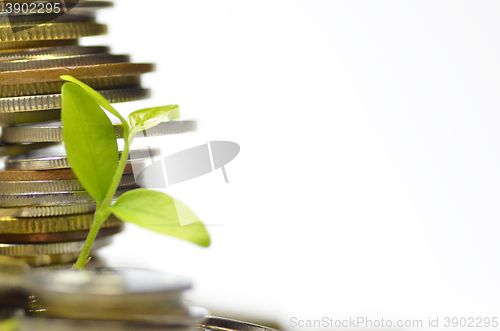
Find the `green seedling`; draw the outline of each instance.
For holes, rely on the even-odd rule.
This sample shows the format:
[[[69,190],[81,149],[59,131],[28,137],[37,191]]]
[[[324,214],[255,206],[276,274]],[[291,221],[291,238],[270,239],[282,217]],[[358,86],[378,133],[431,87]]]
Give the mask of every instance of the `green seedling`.
[[[129,156],[130,146],[137,132],[153,127],[165,119],[174,120],[180,117],[178,105],[172,105],[143,109],[132,112],[126,121],[108,102],[104,97],[87,85],[70,76],[61,76],[66,82],[62,89],[62,113],[63,137],[68,159],[77,178],[88,192],[96,201],[96,209],[93,222],[86,241],[74,268],[79,269],[85,268],[92,245],[103,222],[112,214],[124,221],[135,224],[153,231],[183,239],[204,247],[210,246],[210,238],[204,225],[190,209],[179,201],[161,192],[141,188],[127,192],[114,201],[115,194],[122,176]],[[119,156],[116,134],[113,125],[104,110],[119,118],[122,124],[124,141],[124,146],[121,158]],[[180,214],[182,218],[182,226],[179,218]]]

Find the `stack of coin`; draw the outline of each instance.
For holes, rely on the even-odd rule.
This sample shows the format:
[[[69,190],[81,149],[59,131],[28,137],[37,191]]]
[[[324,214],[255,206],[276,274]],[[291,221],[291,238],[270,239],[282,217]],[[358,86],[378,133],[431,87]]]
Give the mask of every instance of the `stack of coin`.
[[[140,75],[153,70],[153,64],[131,63],[128,55],[112,55],[108,46],[79,46],[78,38],[106,34],[107,26],[95,22],[95,10],[112,6],[109,1],[68,0],[62,1],[36,0],[9,0],[0,2],[0,124],[2,131],[0,146],[0,157],[10,156],[0,174],[0,255],[20,258],[34,267],[55,268],[69,268],[76,260],[92,223],[95,201],[84,189],[74,174],[62,148],[61,103],[62,75],[70,75],[86,83],[98,91],[111,103],[139,100],[149,96],[149,90],[141,87]],[[110,216],[101,229],[92,249],[97,249],[111,243],[111,236],[123,230],[123,223],[114,216]],[[160,135],[190,131],[195,128],[195,122],[164,123],[142,135]],[[137,187],[133,173],[132,165],[128,164],[117,195]],[[151,157],[154,152],[150,150],[133,152],[129,164],[144,157]],[[121,127],[116,126],[117,138],[121,136]]]

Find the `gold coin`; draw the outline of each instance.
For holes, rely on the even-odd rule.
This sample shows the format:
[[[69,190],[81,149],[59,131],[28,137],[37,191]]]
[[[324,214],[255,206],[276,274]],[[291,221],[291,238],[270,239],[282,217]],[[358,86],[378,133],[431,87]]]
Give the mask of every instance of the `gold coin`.
[[[63,81],[39,82],[30,83],[32,82],[7,85],[2,85],[1,78],[2,74],[0,71],[0,97],[15,97],[37,95],[61,93],[62,86],[65,82]],[[103,90],[123,88],[132,88],[140,86],[140,76],[136,75],[129,76],[118,76],[84,79],[80,79],[86,84],[97,90]],[[45,69],[36,69],[40,71]]]
[[[28,84],[54,82],[63,82],[62,75],[70,75],[80,80],[126,76],[136,76],[145,73],[150,72],[154,70],[154,65],[145,63],[112,63],[108,64],[102,64],[67,67],[62,67],[39,69],[31,69],[25,70],[0,72],[0,85],[9,85]],[[47,92],[50,93],[58,93],[56,92]]]
[[[67,216],[51,217],[29,217],[25,218],[19,217],[0,217],[0,234],[33,234],[54,233],[80,231],[89,230],[93,221],[94,213],[89,213],[87,214],[71,215]],[[124,223],[112,214],[103,224],[101,228],[111,228],[120,226]]]
[[[88,36],[93,36],[105,34],[107,31],[107,26],[93,22],[87,22],[82,22],[47,23],[41,25],[33,24],[19,24],[25,29],[14,33],[12,30],[16,28],[16,24],[0,25],[0,42],[14,42],[25,41],[73,39]]]
[[[56,170],[11,170],[0,172],[0,181],[27,181],[50,180],[55,180],[76,179],[76,175],[74,173],[71,169],[58,169]],[[125,167],[124,174],[128,174],[133,173],[132,165],[128,163]]]
[[[54,120],[61,120],[61,110],[56,109],[54,110],[49,110],[28,112],[6,113],[0,113],[0,126],[11,126],[23,124],[44,122]]]
[[[73,45],[78,45],[78,39],[69,39],[65,40],[59,40],[37,41],[29,41],[7,42],[0,42],[0,53],[12,52],[18,50],[23,51],[29,48],[51,47],[55,47]]]

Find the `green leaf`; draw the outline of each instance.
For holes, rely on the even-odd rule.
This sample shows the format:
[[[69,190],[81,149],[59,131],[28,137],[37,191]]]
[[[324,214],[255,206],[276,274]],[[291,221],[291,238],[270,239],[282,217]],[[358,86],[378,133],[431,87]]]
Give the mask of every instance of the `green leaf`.
[[[73,77],[68,75],[62,75],[61,79],[71,82],[77,85],[88,93],[98,104],[118,118],[120,119],[124,128],[124,133],[128,133],[129,129],[127,121],[116,111],[104,97],[92,88],[84,83]]]
[[[73,83],[64,83],[62,90],[62,113],[63,137],[68,159],[77,177],[87,191],[100,203],[104,200],[118,166],[118,151],[116,134],[111,122],[95,100],[82,89]]]
[[[210,238],[203,224],[193,212],[186,206],[179,201],[163,193],[147,189],[137,189],[128,192],[119,197],[115,204],[111,207],[112,213],[125,222],[133,223],[147,229],[151,230],[155,232],[172,236],[189,241],[207,248],[210,244]]]
[[[149,108],[138,110],[130,114],[128,120],[132,131],[146,130],[157,125],[166,117],[170,120],[174,120],[180,118],[179,105],[168,105],[157,107]]]

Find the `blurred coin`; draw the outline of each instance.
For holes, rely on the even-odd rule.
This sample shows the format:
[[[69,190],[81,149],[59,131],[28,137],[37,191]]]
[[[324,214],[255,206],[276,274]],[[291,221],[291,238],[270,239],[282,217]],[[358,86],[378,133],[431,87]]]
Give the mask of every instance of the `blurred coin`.
[[[0,117],[6,113],[28,112],[44,110],[57,109],[61,109],[61,94],[46,94],[44,95],[35,95],[15,97],[5,98],[0,98]],[[126,88],[120,89],[97,90],[101,95],[111,103],[125,102],[147,98],[150,94],[150,90],[139,88]]]
[[[47,152],[43,151],[32,151],[32,152],[17,156],[11,157],[5,162],[6,169],[11,170],[46,170],[57,169],[72,168],[66,156],[49,156]],[[140,161],[160,155],[160,149],[142,149],[140,150],[132,150],[129,155],[128,162],[131,163]],[[128,183],[132,184],[133,177],[123,177],[128,180],[128,181],[121,184],[122,186],[129,185]],[[54,191],[65,191],[64,190],[51,190]],[[121,152],[119,152],[119,156],[121,159]],[[1,184],[0,185],[0,192],[2,191]],[[79,190],[77,189],[67,189],[70,190]]]
[[[68,179],[66,180],[33,181],[0,181],[0,193],[7,194],[43,193],[74,191],[84,191],[85,189],[77,179]],[[120,187],[137,186],[135,179],[133,174],[128,174],[123,176],[119,184]]]
[[[10,60],[25,59],[40,59],[61,56],[79,55],[88,54],[110,53],[110,48],[106,46],[82,46],[74,45],[72,46],[48,47],[35,48],[31,48],[26,50],[20,50],[0,53],[0,61]]]
[[[245,322],[229,319],[217,317],[209,316],[207,320],[202,324],[198,325],[198,328],[208,331],[277,331],[277,330],[262,326]]]
[[[74,231],[64,232],[50,233],[16,234],[0,234],[0,243],[50,243],[67,242],[85,240],[89,233],[88,229],[85,231]],[[113,235],[119,233],[123,231],[123,225],[120,226],[107,228],[101,228],[97,234],[97,238]]]
[[[6,71],[23,70],[45,68],[71,66],[77,66],[101,64],[112,63],[123,63],[130,62],[130,57],[126,55],[98,54],[86,54],[84,55],[76,55],[38,59],[27,59],[7,61],[0,62],[0,71]]]
[[[9,97],[28,96],[42,94],[60,94],[62,86],[65,82],[61,80],[62,81],[46,82],[32,83],[12,85],[2,85],[2,81],[0,81],[0,97]],[[140,87],[140,76],[126,76],[101,77],[101,78],[82,79],[82,81],[94,89],[99,90],[116,89]],[[10,72],[0,72],[0,80],[3,74],[12,73]],[[35,69],[39,71],[43,69]]]
[[[34,143],[32,144],[0,144],[0,157],[2,157],[16,155],[29,152],[30,151],[36,150],[56,145],[53,143]]]
[[[89,213],[83,214],[65,216],[51,217],[0,217],[0,234],[37,234],[54,233],[76,231],[84,231],[89,230],[93,222],[94,217],[94,213]],[[113,215],[111,215],[103,223],[101,229],[117,227],[123,225],[123,222]]]
[[[0,25],[0,42],[38,41],[41,40],[59,40],[74,39],[89,36],[94,36],[106,34],[107,30],[107,26],[93,22],[65,22],[62,23],[28,24],[6,24]],[[13,32],[17,28],[22,27],[24,30]]]
[[[48,266],[49,265],[74,263],[78,258],[80,253],[81,252],[77,251],[73,253],[61,254],[41,254],[30,256],[17,256],[15,257],[29,264],[32,267]],[[111,237],[99,238],[102,239],[112,238]],[[91,254],[95,253],[92,249]],[[6,244],[9,245],[16,245],[14,244]]]
[[[74,173],[71,169],[59,169],[55,170],[40,170],[36,171],[30,170],[11,170],[0,172],[0,181],[27,181],[50,180],[55,180],[76,179],[76,175]],[[132,166],[129,164],[125,166],[124,174],[129,174],[133,173]]]
[[[169,331],[191,331],[196,329],[189,325],[161,325],[144,322],[130,321],[120,321],[72,319],[37,317],[29,317],[29,318],[20,319],[19,328],[14,331],[101,331]]]
[[[39,206],[45,206],[65,204],[82,204],[95,202],[94,198],[86,191],[75,191],[73,192],[64,192],[42,193],[5,194],[4,193],[0,194],[0,206],[5,207]],[[119,197],[122,194],[139,187],[137,186],[129,186],[125,187],[120,187],[116,190],[115,197]]]
[[[12,257],[6,256],[0,256],[0,277],[1,277],[6,274],[15,275],[19,276],[20,275],[27,273],[30,269],[28,265],[24,262]]]
[[[4,128],[1,139],[3,142],[12,143],[35,142],[58,142],[62,141],[62,126],[58,123],[48,124],[40,124],[19,126]],[[184,133],[196,130],[196,121],[169,121],[167,122],[162,122],[155,126],[145,131],[140,131],[136,134],[135,138],[161,136]],[[121,124],[115,124],[114,126],[117,138],[123,138],[123,136]]]
[[[57,243],[35,244],[0,244],[0,255],[23,257],[28,257],[42,255],[57,255],[64,254],[79,253],[83,248],[85,241],[75,241],[73,242]],[[107,236],[96,239],[93,246],[93,249],[97,249],[111,244],[112,240],[112,236]]]
[[[74,267],[74,262],[70,263],[58,264],[54,264],[45,266],[35,267],[30,270],[33,272],[48,272],[56,270],[72,269],[73,265]],[[94,253],[90,255],[92,257],[88,264],[87,263],[86,269],[93,269],[102,268],[106,267],[107,264],[106,259],[103,258],[97,254]]]
[[[0,217],[29,217],[29,218],[33,217],[37,218],[40,217],[44,217],[59,216],[81,214],[90,213],[95,211],[96,203],[90,203],[88,204],[62,205],[52,206],[32,206],[22,207],[4,208],[0,208]]]
[[[17,71],[12,71],[0,72],[0,85],[11,85],[35,83],[62,82],[61,75],[70,75],[80,80],[101,78],[105,78],[129,76],[134,76],[153,71],[155,67],[151,64],[143,63],[112,63],[108,64],[102,64],[72,67],[65,67],[38,69],[33,69]]]
[[[49,277],[34,277],[36,287],[32,289],[40,300],[40,304],[51,311],[47,316],[73,318],[101,319],[119,320],[152,321],[167,323],[190,324],[205,317],[194,311],[192,312],[186,309],[181,296],[183,292],[191,287],[191,283],[187,279],[144,269],[111,269],[106,268],[97,270],[76,270],[54,273]]]

